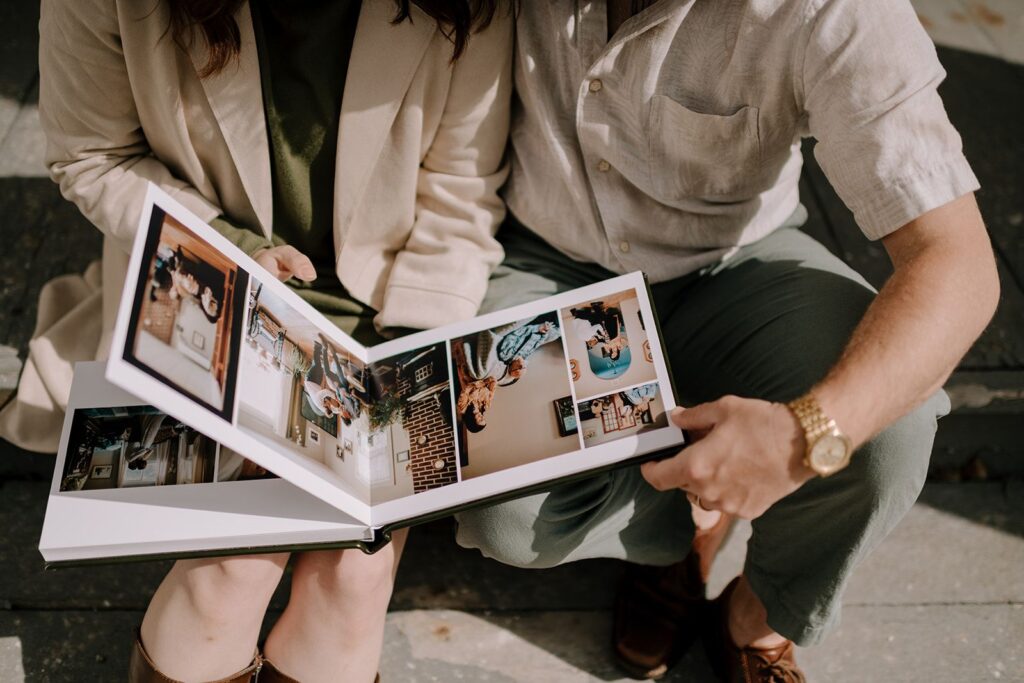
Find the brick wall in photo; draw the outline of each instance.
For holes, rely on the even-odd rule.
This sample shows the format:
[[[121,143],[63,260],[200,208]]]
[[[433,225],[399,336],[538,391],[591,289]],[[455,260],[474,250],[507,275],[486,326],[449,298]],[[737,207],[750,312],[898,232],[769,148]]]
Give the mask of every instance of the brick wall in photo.
[[[410,461],[415,494],[416,493],[457,482],[457,472],[455,459],[454,432],[444,420],[436,402],[432,396],[410,404],[403,421],[404,425],[410,437]],[[408,380],[401,380],[399,384],[400,395],[409,395],[412,386]],[[445,464],[443,469],[436,469],[435,464],[440,458]],[[425,443],[420,443],[423,436],[427,437]]]

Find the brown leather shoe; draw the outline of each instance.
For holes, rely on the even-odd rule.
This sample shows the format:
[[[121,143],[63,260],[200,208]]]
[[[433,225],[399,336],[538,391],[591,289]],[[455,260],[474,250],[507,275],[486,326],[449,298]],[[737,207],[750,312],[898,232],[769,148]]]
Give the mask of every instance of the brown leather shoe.
[[[140,638],[137,633],[130,661],[128,683],[182,683],[164,675],[158,671],[143,646]],[[244,669],[228,677],[211,683],[250,683],[258,675],[263,664],[263,660],[257,652],[251,664]]]
[[[662,678],[681,657],[697,638],[705,607],[705,585],[712,562],[731,525],[732,518],[724,514],[715,526],[696,535],[690,552],[683,561],[666,567],[656,567],[628,564],[616,596],[613,624],[613,652],[621,668],[633,678],[655,680]]]
[[[794,644],[787,640],[782,645],[772,648],[739,647],[734,642],[728,630],[728,610],[729,598],[740,580],[737,576],[718,598],[711,603],[709,637],[706,641],[707,654],[717,676],[727,683],[806,683],[806,677],[795,661]]]

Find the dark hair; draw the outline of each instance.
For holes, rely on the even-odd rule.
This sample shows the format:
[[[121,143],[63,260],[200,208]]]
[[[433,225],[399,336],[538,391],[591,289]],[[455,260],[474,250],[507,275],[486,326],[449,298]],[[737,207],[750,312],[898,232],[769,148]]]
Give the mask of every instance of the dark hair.
[[[486,425],[479,424],[473,411],[473,406],[469,405],[462,413],[462,422],[469,432],[474,433],[480,432]]]
[[[188,45],[194,38],[193,30],[197,28],[208,46],[208,60],[198,72],[202,79],[223,70],[238,54],[241,47],[241,34],[233,16],[246,0],[168,0],[170,15],[170,29],[173,39],[180,45]],[[453,44],[453,62],[463,54],[472,32],[481,30],[490,24],[501,0],[395,0],[396,12],[393,22],[412,21],[412,8],[414,4],[436,21],[442,32]]]

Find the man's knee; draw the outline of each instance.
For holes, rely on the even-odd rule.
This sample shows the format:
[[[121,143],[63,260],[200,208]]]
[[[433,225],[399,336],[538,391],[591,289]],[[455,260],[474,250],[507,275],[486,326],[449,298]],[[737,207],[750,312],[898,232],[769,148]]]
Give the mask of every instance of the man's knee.
[[[921,405],[874,437],[854,455],[857,469],[862,475],[858,477],[863,501],[876,510],[888,510],[901,514],[906,512],[917,499],[925,483],[937,427],[937,420],[949,411],[949,401],[944,391],[939,391]]]
[[[546,568],[553,565],[543,561],[541,555],[537,550],[534,526],[537,518],[535,505],[527,504],[534,497],[529,497],[456,514],[457,525],[456,540],[461,547],[479,550],[485,557],[520,568]]]

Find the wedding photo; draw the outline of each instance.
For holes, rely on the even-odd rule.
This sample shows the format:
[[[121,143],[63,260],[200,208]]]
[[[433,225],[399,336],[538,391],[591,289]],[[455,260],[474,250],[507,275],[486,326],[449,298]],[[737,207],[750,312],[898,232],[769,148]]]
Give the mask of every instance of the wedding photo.
[[[553,402],[566,399],[571,403],[571,387],[562,340],[563,331],[555,311],[451,340],[454,373],[460,466],[463,480],[469,479],[573,451],[580,447],[579,437],[567,424],[564,414],[553,408]]]
[[[566,331],[566,345],[569,355],[569,363],[578,399],[601,395],[617,389],[655,380],[656,372],[644,320],[640,312],[636,290],[631,289],[563,309],[560,315]]]
[[[303,316],[253,276],[251,283],[240,357],[238,426],[269,445],[296,455],[333,471],[354,495],[364,499],[369,480],[350,452],[365,429],[371,397],[370,377],[365,365],[347,350],[328,338]]]
[[[585,446],[588,447],[634,435],[644,431],[665,427],[668,423],[667,416],[657,383],[650,383],[579,402],[578,407],[579,423]]]
[[[455,434],[446,345],[442,342],[373,363],[371,368],[377,395],[369,408],[368,431],[364,452],[368,467],[372,503],[377,504],[456,483],[459,479],[455,448]]]
[[[213,482],[217,444],[193,429],[150,406],[129,406],[125,407],[79,409],[74,413],[60,487],[61,492]]]
[[[124,351],[125,360],[229,420],[233,411],[234,388],[238,359],[234,353],[240,337],[248,274],[181,223],[154,206],[133,306]]]

